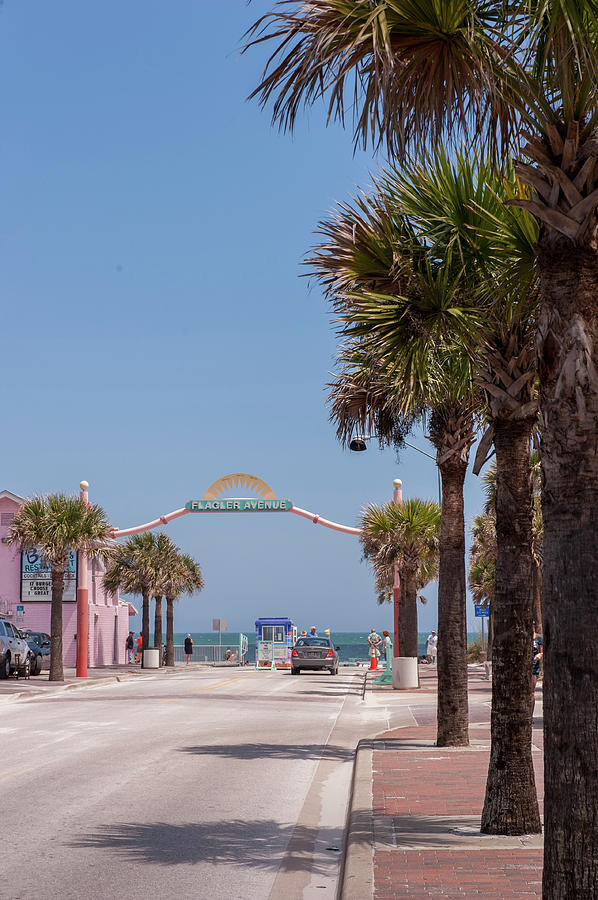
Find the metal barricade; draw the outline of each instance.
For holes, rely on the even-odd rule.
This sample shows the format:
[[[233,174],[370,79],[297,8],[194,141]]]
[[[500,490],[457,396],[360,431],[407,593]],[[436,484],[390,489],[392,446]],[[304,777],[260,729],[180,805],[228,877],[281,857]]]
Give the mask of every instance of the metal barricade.
[[[244,665],[248,649],[248,639],[246,635],[240,634],[237,642],[232,642],[223,646],[214,645],[194,644],[191,659],[194,663],[214,664],[225,663]],[[175,663],[186,661],[184,645],[174,644],[174,655]]]

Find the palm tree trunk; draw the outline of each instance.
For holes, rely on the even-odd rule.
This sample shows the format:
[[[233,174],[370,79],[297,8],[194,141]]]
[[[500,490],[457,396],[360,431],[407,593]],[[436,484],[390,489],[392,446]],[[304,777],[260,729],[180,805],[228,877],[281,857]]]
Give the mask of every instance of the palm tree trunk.
[[[63,624],[62,609],[65,569],[58,570],[52,569],[51,632],[51,651],[49,681],[64,681],[63,658]]]
[[[598,297],[598,255],[594,249],[582,249],[561,238],[539,248],[538,259],[542,284],[542,303],[538,339],[542,441],[544,549],[543,561],[545,792],[545,840],[543,896],[547,900],[594,897],[598,879],[598,661],[596,650],[596,611],[598,560]]]
[[[167,596],[166,599],[167,604],[166,621],[166,666],[174,666],[174,642],[173,619],[173,612],[174,600]]]
[[[401,573],[401,608],[399,614],[399,648],[401,657],[418,657],[417,596],[417,587],[415,573],[410,567],[403,566]]]
[[[463,490],[468,461],[453,458],[440,466],[442,481],[442,505],[440,539],[440,563],[438,585],[438,669],[437,746],[465,746],[469,745],[468,724],[468,688],[465,553],[465,532]]]
[[[143,594],[142,617],[142,651],[144,651],[149,648],[150,620],[150,594]],[[141,665],[143,668],[143,653],[142,653]]]
[[[162,595],[155,597],[154,638],[154,647],[159,649],[159,658],[158,665],[162,665]]]
[[[494,632],[493,617],[493,602],[490,602],[489,609],[488,623],[487,646],[486,658],[490,661],[492,660],[492,656],[493,636]]]
[[[497,560],[493,613],[491,750],[481,828],[483,833],[498,834],[540,833],[541,829],[531,750],[532,588],[532,550],[531,485],[529,462],[530,438],[533,420],[515,420],[496,418],[494,439],[497,465],[496,504]]]

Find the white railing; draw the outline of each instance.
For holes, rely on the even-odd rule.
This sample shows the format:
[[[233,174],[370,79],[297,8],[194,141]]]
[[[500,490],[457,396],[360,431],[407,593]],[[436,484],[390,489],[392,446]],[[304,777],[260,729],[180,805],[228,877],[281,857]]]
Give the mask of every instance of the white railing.
[[[239,633],[239,640],[228,644],[216,645],[210,645],[194,644],[191,659],[195,663],[199,662],[208,664],[227,663],[243,665],[245,661],[248,649],[248,639],[246,635]],[[175,662],[186,662],[186,657],[184,645],[174,645],[174,656]]]

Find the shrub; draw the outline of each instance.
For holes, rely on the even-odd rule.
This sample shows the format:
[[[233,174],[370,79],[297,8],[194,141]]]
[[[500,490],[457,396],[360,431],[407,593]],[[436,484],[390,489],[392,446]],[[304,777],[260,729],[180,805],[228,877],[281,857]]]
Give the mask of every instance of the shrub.
[[[469,643],[467,649],[467,659],[468,663],[480,662],[481,658],[482,648],[481,644],[481,640],[476,640]]]

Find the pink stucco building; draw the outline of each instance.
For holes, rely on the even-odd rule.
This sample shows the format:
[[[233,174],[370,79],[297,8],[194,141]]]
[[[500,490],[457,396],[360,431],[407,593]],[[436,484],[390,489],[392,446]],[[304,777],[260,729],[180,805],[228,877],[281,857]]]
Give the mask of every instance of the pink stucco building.
[[[50,602],[49,583],[34,556],[22,560],[21,554],[14,546],[4,543],[13,517],[25,499],[7,490],[0,492],[0,613],[9,615],[18,627],[27,627],[34,631],[50,633]],[[96,560],[88,562],[89,610],[88,665],[93,667],[125,662],[125,643],[129,628],[129,604],[103,590],[103,562]],[[75,576],[73,558],[73,573],[66,589],[63,605],[63,649],[65,666],[74,667],[76,662],[76,634],[77,628]]]

